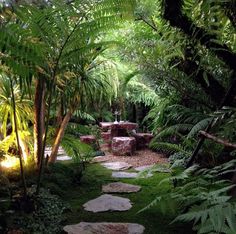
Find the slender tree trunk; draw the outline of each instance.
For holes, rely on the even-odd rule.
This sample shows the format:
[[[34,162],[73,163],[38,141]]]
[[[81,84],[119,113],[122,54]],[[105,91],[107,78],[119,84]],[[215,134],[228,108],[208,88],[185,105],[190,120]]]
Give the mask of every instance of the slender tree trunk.
[[[45,82],[42,77],[36,80],[36,87],[34,103],[34,157],[38,167],[39,167],[42,153],[43,149],[43,141],[45,130]]]
[[[16,111],[16,106],[14,92],[12,81],[10,78],[11,91],[12,99],[13,109],[14,117],[13,115],[14,121],[16,138],[19,154],[20,170],[21,177],[23,186],[24,193],[24,197],[28,196],[27,195],[27,189],[25,177],[23,162],[22,153],[20,145],[18,130],[17,122]]]
[[[65,130],[67,126],[72,115],[72,112],[70,111],[68,111],[61,124],[58,132],[53,145],[51,154],[49,160],[50,163],[54,163],[56,160],[59,147],[65,132]]]

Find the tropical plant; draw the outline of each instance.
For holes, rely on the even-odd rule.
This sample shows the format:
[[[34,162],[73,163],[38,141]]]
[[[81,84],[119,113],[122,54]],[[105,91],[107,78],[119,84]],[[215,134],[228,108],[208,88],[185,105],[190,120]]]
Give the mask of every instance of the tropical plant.
[[[176,217],[173,222],[180,221],[189,222],[193,221],[193,230],[195,230],[199,233],[235,233],[235,228],[234,221],[236,213],[235,210],[235,202],[229,194],[229,191],[233,189],[236,185],[232,185],[230,180],[224,179],[222,176],[230,175],[234,170],[236,161],[234,160],[210,169],[201,169],[197,166],[191,167],[183,171],[178,168],[172,170],[172,176],[161,181],[160,184],[170,182],[174,185],[174,188],[169,191],[168,195],[156,198],[155,200],[142,210],[143,211],[153,206],[159,206],[164,213],[170,210],[174,211]]]
[[[2,32],[0,40],[1,59],[11,70],[11,72],[19,76],[21,84],[27,87],[31,84],[32,78],[35,78],[35,90],[34,111],[35,117],[34,121],[35,149],[35,157],[40,168],[39,185],[42,172],[48,127],[49,120],[55,87],[60,77],[65,77],[66,73],[72,74],[71,79],[75,80],[73,73],[75,73],[77,78],[78,83],[87,78],[86,69],[89,69],[86,62],[93,61],[107,43],[103,43],[94,40],[102,33],[109,29],[117,27],[118,23],[130,17],[132,13],[134,2],[118,1],[105,1],[98,2],[100,3],[73,1],[68,4],[63,1],[56,1],[44,4],[39,8],[38,6],[26,4],[17,6],[14,16],[10,21],[2,25]],[[60,142],[67,124],[74,110],[73,102],[61,124],[56,143]],[[47,105],[48,109],[45,113],[46,99],[48,100]],[[122,17],[119,16],[122,12]],[[46,126],[43,125],[46,121]]]

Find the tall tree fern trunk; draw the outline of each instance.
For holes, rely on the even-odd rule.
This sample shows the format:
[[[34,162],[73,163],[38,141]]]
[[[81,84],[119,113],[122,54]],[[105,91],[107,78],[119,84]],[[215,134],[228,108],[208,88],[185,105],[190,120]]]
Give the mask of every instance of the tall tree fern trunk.
[[[69,122],[72,115],[72,112],[70,111],[68,111],[65,117],[64,117],[59,129],[58,133],[57,134],[53,145],[51,154],[49,160],[50,163],[54,163],[56,161],[58,150],[60,145],[65,132],[65,130]]]
[[[36,80],[36,87],[34,103],[34,157],[38,167],[39,167],[42,153],[43,149],[43,141],[45,130],[45,82],[43,78],[42,77]]]

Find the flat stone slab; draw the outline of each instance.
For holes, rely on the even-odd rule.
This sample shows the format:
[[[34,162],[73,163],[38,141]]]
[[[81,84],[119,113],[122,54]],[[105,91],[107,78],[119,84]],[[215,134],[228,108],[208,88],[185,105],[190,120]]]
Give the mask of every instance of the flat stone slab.
[[[97,156],[93,158],[92,161],[94,163],[105,162],[109,160],[110,159],[103,157],[105,156]]]
[[[120,182],[116,182],[112,183],[105,185],[102,186],[102,192],[107,193],[131,193],[140,191],[141,187],[141,186],[134,185]]]
[[[90,211],[95,213],[99,212],[112,211],[125,211],[129,210],[132,206],[130,200],[127,198],[120,197],[116,196],[113,196],[108,194],[104,194],[97,198],[89,201],[83,205],[83,206],[86,211]]]
[[[95,223],[81,222],[78,224],[72,225],[68,225],[63,228],[63,230],[69,234],[143,234],[145,229],[142,225],[134,223],[107,223],[109,222]]]
[[[124,170],[128,169],[132,167],[133,166],[125,162],[108,162],[106,163],[105,163],[100,164],[108,169],[115,170]]]
[[[137,178],[138,177],[138,173],[132,172],[112,172],[112,177],[115,178]]]
[[[63,161],[72,160],[72,158],[66,155],[64,156],[59,156],[57,157],[57,161]]]
[[[153,167],[155,165],[145,165],[147,166],[142,166],[134,168],[136,171],[142,172]]]

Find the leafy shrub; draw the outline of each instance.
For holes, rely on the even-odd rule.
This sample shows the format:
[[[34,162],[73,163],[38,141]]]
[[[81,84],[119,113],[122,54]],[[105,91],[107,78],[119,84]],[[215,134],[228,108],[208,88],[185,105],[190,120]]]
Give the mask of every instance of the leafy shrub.
[[[171,168],[180,167],[181,167],[185,168],[187,165],[189,158],[189,154],[187,154],[182,152],[178,152],[173,154],[168,158],[168,160],[171,166]]]
[[[27,233],[34,234],[39,234],[44,233],[51,234],[60,233],[62,229],[61,224],[63,220],[63,212],[68,208],[58,196],[53,195],[46,190],[42,189],[38,197],[31,194],[34,201],[34,205],[35,209],[32,213],[29,214],[23,213],[20,215],[16,213],[13,221],[15,226],[22,229]],[[34,192],[34,188],[32,191]]]
[[[174,211],[177,215],[177,216],[173,222],[180,221],[189,222],[193,223],[193,230],[195,230],[199,233],[221,233],[225,234],[236,233],[236,227],[235,223],[236,215],[236,203],[228,193],[236,185],[232,185],[230,181],[222,179],[222,176],[235,172],[236,160],[231,161],[211,169],[200,169],[196,166],[190,167],[183,171],[178,168],[177,170],[173,170],[171,177],[163,180],[159,183],[172,182],[175,188],[170,191],[162,197],[158,197],[146,207],[141,211],[143,211],[153,206],[159,206],[161,211],[166,212]]]

